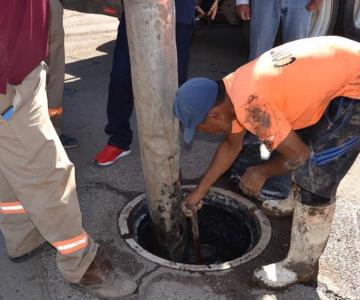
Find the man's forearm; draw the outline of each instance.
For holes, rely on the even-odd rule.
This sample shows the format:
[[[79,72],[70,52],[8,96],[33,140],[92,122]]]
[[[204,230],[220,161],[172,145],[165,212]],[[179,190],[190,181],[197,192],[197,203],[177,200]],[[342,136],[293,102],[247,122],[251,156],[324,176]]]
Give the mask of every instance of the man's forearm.
[[[272,157],[269,161],[261,165],[261,170],[268,178],[274,176],[279,176],[290,172],[296,169],[301,166],[310,158],[311,152],[309,148],[298,136],[294,131],[291,131],[285,139],[281,142],[277,148],[277,155]]]
[[[258,166],[260,167],[264,175],[268,178],[275,176],[280,176],[289,173],[303,165],[306,161],[308,157],[300,157],[296,160],[291,161],[287,160],[284,156],[279,153],[268,161]]]
[[[222,175],[228,170],[233,163],[240,152],[242,147],[242,144],[236,146],[232,145],[225,140],[219,147],[211,163],[209,168],[203,177],[197,189],[203,194],[206,194],[209,189],[220,177]]]
[[[267,179],[274,176],[279,176],[291,172],[306,163],[310,156],[311,152],[308,146],[299,138],[295,132],[291,130],[287,136],[277,147],[277,155],[272,157],[269,161],[259,165],[247,168],[240,180],[239,186],[245,193],[256,197],[260,195],[261,190]]]

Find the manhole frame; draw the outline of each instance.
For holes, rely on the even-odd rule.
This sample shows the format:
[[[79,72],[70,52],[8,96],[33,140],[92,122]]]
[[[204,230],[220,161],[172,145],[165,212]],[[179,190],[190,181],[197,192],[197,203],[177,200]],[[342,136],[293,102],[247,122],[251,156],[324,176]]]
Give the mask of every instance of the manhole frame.
[[[265,250],[271,239],[271,225],[269,220],[256,205],[242,196],[232,192],[216,187],[214,187],[209,190],[212,192],[221,194],[234,200],[247,209],[255,218],[259,226],[260,235],[259,240],[253,249],[238,258],[219,264],[202,265],[186,264],[170,261],[155,255],[148,251],[138,244],[134,238],[130,237],[130,232],[127,219],[128,220],[131,213],[134,208],[147,198],[145,193],[140,195],[128,203],[122,210],[120,214],[118,223],[120,234],[128,246],[141,256],[150,261],[157,264],[174,269],[186,271],[196,271],[200,272],[217,271],[221,271],[230,269],[246,263],[252,260],[261,254]],[[181,189],[194,189],[196,185],[183,185]]]

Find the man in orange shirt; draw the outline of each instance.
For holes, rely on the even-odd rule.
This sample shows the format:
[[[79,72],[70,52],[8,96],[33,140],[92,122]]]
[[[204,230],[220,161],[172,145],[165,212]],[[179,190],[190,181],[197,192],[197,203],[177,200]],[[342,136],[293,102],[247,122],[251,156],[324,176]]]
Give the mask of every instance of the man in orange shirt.
[[[294,212],[290,250],[286,259],[278,263],[265,266],[255,271],[253,280],[259,284],[268,288],[284,288],[297,282],[307,282],[316,278],[319,259],[325,247],[330,231],[335,208],[335,196],[338,185],[356,158],[360,150],[360,102],[338,97],[344,96],[353,99],[360,99],[360,44],[342,37],[319,37],[290,42],[269,51],[217,82],[203,78],[195,78],[188,81],[177,90],[174,107],[175,113],[185,127],[184,138],[186,142],[190,142],[194,135],[196,129],[212,133],[224,133],[228,136],[220,145],[209,168],[196,189],[184,199],[183,210],[187,215],[201,208],[203,198],[214,183],[231,165],[241,150],[244,136],[247,130],[256,135],[267,147],[270,151],[276,150],[278,154],[265,163],[248,168],[240,180],[240,187],[243,192],[252,196],[258,195],[267,178],[293,172],[294,179],[299,189],[299,194]]]

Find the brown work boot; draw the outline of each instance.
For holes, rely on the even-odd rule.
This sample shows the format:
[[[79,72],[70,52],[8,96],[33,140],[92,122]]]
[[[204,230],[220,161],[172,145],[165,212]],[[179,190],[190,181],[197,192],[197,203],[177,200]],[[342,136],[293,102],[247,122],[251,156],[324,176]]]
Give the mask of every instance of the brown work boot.
[[[78,285],[87,292],[96,296],[111,299],[117,299],[134,293],[137,289],[136,283],[128,279],[123,275],[120,276],[114,269],[112,265],[103,248],[100,248],[97,253],[93,261],[86,272]]]

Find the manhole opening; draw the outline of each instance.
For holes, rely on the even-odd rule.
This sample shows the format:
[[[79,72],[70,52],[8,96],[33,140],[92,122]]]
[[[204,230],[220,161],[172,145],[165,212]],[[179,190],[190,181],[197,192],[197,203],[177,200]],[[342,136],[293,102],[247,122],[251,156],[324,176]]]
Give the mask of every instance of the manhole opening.
[[[213,265],[217,269],[225,269],[238,264],[248,261],[259,254],[265,249],[269,241],[271,233],[271,228],[268,220],[254,204],[239,195],[219,189],[212,189],[204,200],[204,205],[198,214],[199,227],[201,250],[204,265],[197,265],[196,255],[192,241],[191,225],[188,219],[188,237],[185,254],[182,260],[177,262],[170,262],[163,257],[153,231],[149,214],[144,194],[126,206],[120,216],[119,224],[121,232],[128,244],[140,254],[151,260],[171,267],[180,268],[183,266],[189,266],[184,268],[191,270],[192,265],[196,270],[200,269],[195,267],[206,266],[211,269]],[[192,188],[183,188],[184,197]]]
[[[211,200],[212,199],[205,198],[204,204],[203,208],[199,211],[198,217],[201,252],[205,264],[212,264],[225,262],[239,257],[248,252],[255,246],[259,239],[259,229],[253,217],[249,217],[243,209],[239,207],[231,211],[229,208]],[[144,200],[142,207],[133,217],[132,230],[135,241],[145,249],[154,254],[163,258],[162,253],[152,229],[150,217]],[[188,220],[188,238],[183,260],[177,262],[191,264],[197,264],[195,251],[192,241],[191,224]]]

